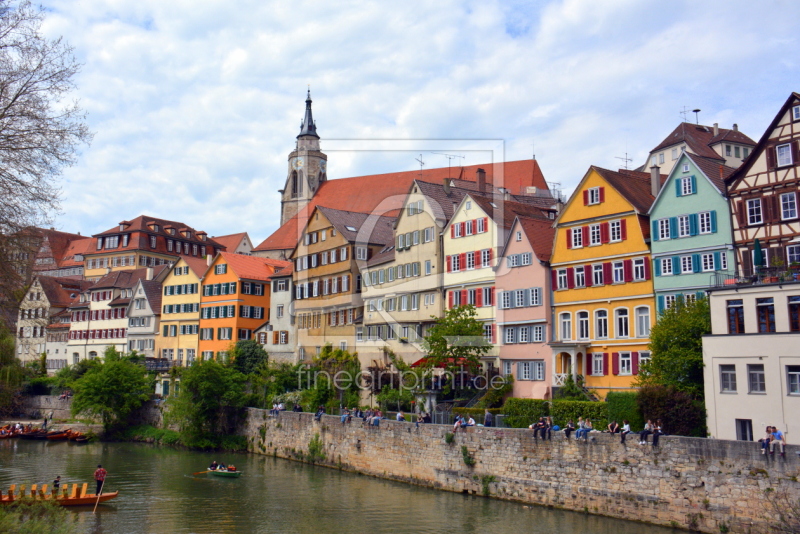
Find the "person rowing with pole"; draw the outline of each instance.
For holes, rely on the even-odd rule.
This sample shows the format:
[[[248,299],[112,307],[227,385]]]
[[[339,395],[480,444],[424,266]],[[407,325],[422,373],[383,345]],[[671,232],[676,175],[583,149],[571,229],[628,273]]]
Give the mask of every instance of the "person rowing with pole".
[[[94,508],[93,513],[95,513],[100,500],[105,479],[107,475],[107,471],[103,468],[101,464],[98,464],[97,468],[94,475],[97,485],[96,493],[97,501]]]

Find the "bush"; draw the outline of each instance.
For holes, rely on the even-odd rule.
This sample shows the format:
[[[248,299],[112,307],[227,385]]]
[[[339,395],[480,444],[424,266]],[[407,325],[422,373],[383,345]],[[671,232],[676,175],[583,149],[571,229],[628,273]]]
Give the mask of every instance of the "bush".
[[[608,423],[608,405],[604,402],[556,400],[552,402],[551,415],[554,425],[558,425],[563,428],[568,421],[572,420],[577,426],[577,422],[580,417],[591,419],[595,430],[604,430]]]
[[[547,401],[536,399],[531,399],[509,398],[500,412],[506,415],[506,424],[513,428],[526,428],[541,417],[547,416],[549,413]]]
[[[639,408],[645,419],[661,420],[663,432],[667,434],[700,437],[707,437],[705,408],[702,401],[694,400],[691,395],[669,386],[647,386],[640,389],[637,398]]]
[[[632,430],[641,430],[644,426],[644,419],[638,405],[637,398],[638,392],[617,392],[611,391],[606,397],[606,402],[608,406],[608,417],[609,421],[616,420],[621,428],[623,420],[628,420]]]

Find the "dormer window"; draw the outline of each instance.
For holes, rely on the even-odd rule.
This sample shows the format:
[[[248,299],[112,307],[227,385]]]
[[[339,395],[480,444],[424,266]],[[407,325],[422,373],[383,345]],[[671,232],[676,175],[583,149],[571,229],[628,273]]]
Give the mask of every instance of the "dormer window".
[[[792,116],[794,121],[800,121],[800,105],[797,105],[792,108]]]
[[[157,243],[156,236],[150,236],[150,247],[154,249],[156,248]]]
[[[125,226],[121,224],[119,227],[120,232],[121,231],[124,231],[125,227]]]
[[[159,232],[160,228],[159,229],[159,225],[155,224],[153,226],[153,231],[158,232]]]
[[[123,247],[127,247],[129,242],[129,234],[124,234],[122,237],[122,245]]]

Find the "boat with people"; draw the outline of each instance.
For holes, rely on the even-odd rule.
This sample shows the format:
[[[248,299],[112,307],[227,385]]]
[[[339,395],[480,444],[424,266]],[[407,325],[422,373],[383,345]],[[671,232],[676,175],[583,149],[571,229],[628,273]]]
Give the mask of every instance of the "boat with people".
[[[93,505],[111,500],[115,498],[119,495],[119,491],[106,493],[101,493],[100,495],[87,493],[88,487],[88,483],[83,483],[80,487],[79,484],[72,484],[71,492],[68,483],[60,492],[56,490],[48,491],[48,485],[44,484],[40,487],[35,484],[31,485],[29,490],[26,491],[26,485],[21,485],[17,491],[17,484],[11,485],[7,493],[0,492],[0,504],[9,504],[21,500],[48,501],[53,502],[62,506],[70,506]]]
[[[242,472],[238,471],[234,465],[217,464],[215,460],[205,472],[195,473],[198,474],[204,473],[211,474],[217,476],[235,478],[241,476]]]

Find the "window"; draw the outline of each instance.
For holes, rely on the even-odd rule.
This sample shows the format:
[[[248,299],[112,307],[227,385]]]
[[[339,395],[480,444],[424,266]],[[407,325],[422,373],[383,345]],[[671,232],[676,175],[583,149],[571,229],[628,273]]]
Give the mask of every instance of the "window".
[[[571,232],[572,248],[579,248],[583,247],[583,238],[582,227],[577,227],[570,230]]]
[[[156,248],[156,236],[150,236],[150,247],[152,248]]]
[[[690,226],[690,219],[688,215],[686,215],[677,217],[678,223],[678,237],[687,237],[691,235]]]
[[[540,343],[544,341],[544,326],[540,325],[536,325],[532,327],[532,342],[536,343]]]
[[[560,324],[561,340],[566,341],[571,340],[571,313],[562,313],[560,316]]]
[[[646,259],[642,258],[633,260],[633,274],[634,280],[641,281],[646,279],[645,264]]]
[[[720,390],[724,393],[736,393],[736,365],[719,365],[719,376]]]
[[[473,235],[473,221],[468,219],[465,223],[465,229],[464,231],[466,236]]]
[[[793,109],[792,114],[793,112],[793,120],[797,121],[800,120],[800,105],[796,106],[794,106]]]
[[[729,334],[739,334],[745,332],[744,325],[743,300],[739,299],[725,301],[726,303]]]
[[[699,228],[699,234],[705,234],[712,233],[713,229],[712,224],[712,217],[711,212],[702,212],[698,214]]]
[[[482,302],[483,306],[493,306],[494,304],[492,296],[493,296],[493,287],[485,287],[481,289],[483,290],[482,298]],[[434,301],[435,294],[431,294],[431,305]]]
[[[789,316],[790,330],[795,332],[800,331],[800,296],[788,296]]]
[[[786,247],[787,254],[787,258],[790,265],[797,263],[800,263],[800,245],[791,245]]]
[[[601,228],[599,224],[590,225],[590,245],[601,245]]]
[[[639,353],[639,369],[640,369],[645,365],[649,363],[651,359],[651,353],[648,351],[644,351]]]
[[[650,337],[650,309],[647,307],[639,307],[635,309],[636,317],[636,336],[642,338]]]
[[[475,267],[475,252],[467,252],[466,255],[466,266],[467,270],[473,270]]]
[[[673,148],[672,151],[672,160],[674,160],[678,159],[678,150],[677,148]]]
[[[589,339],[589,313],[586,311],[580,311],[577,315],[578,339],[583,340]]]
[[[585,287],[585,278],[584,267],[577,267],[574,269],[575,283],[575,287]]]
[[[600,187],[594,187],[589,189],[588,190],[588,204],[592,205],[593,204],[598,204],[601,202],[600,197]]]
[[[602,264],[597,264],[592,266],[593,273],[593,286],[599,286],[604,285],[603,268]]]
[[[690,167],[688,163],[684,163],[686,164],[683,164],[682,171],[683,173],[687,173],[690,171]]]
[[[557,272],[557,289],[559,290],[568,288],[567,273],[567,269],[559,269]]]
[[[619,375],[632,375],[632,357],[630,352],[619,352]]]
[[[748,364],[748,381],[749,393],[766,393],[765,382],[765,373],[763,364]]]
[[[490,267],[491,265],[491,249],[485,249],[481,251],[481,267],[483,268]]]
[[[693,182],[693,177],[683,177],[679,179],[680,183],[681,196],[690,195],[694,193]]]
[[[507,360],[503,360],[502,363],[503,376],[510,376],[512,373],[512,362]]]
[[[624,283],[624,266],[623,262],[614,262],[612,266],[613,274],[613,283]]]
[[[517,378],[520,380],[531,380],[531,362],[517,362]]]
[[[761,224],[763,221],[762,216],[761,199],[751,199],[747,200],[747,210],[748,224],[751,225]]]
[[[789,395],[800,395],[800,366],[796,365],[786,365],[787,379],[787,391]]]
[[[629,338],[629,320],[628,311],[626,308],[623,308],[615,310],[616,322],[616,338]]]
[[[777,167],[787,166],[792,164],[792,159],[791,148],[790,144],[784,144],[776,147],[777,159]]]
[[[522,233],[521,231],[517,231],[516,234],[516,241],[522,241]]]
[[[659,237],[658,235],[659,240],[667,240],[671,238],[669,219],[659,219],[658,222],[658,231]]]
[[[494,329],[494,325],[490,324],[484,324],[483,329],[484,340],[488,343],[494,343],[494,337],[493,333]]]
[[[782,220],[792,219],[797,218],[797,213],[796,194],[795,192],[780,194],[781,206]]]
[[[660,153],[659,156],[659,164],[664,164],[665,160],[664,155],[664,153]]]
[[[215,274],[219,275],[220,274],[226,274],[227,270],[227,264],[220,264],[216,266],[215,267]]]
[[[595,337],[598,339],[608,339],[608,312],[605,310],[597,310],[595,313]]]
[[[533,264],[532,263],[532,253],[529,252],[520,254],[520,265],[524,266]]]
[[[505,341],[504,339],[505,344],[514,344],[515,342],[515,328],[513,327],[506,327],[505,330]]]
[[[660,275],[662,276],[673,275],[673,263],[672,258],[662,258],[655,261],[660,262]]]
[[[597,376],[602,376],[604,373],[604,359],[602,353],[596,353],[592,355],[592,375]]]
[[[424,233],[423,234],[425,243],[430,242],[433,240],[433,229],[434,228],[430,227],[424,229]]]
[[[757,298],[756,301],[757,306],[758,328],[759,333],[767,333],[776,331],[775,322],[774,298]]]
[[[619,220],[609,222],[610,234],[610,241],[613,242],[622,241],[622,225],[620,220]]]
[[[741,156],[741,151],[739,146],[735,146],[734,149],[734,154],[736,158],[740,158]]]
[[[369,250],[365,247],[356,247],[356,259],[359,260],[366,260],[368,255],[367,251]],[[334,256],[331,261],[335,263],[335,256]]]
[[[681,264],[681,273],[684,274],[693,272],[693,265],[692,256],[683,256],[680,258]]]

